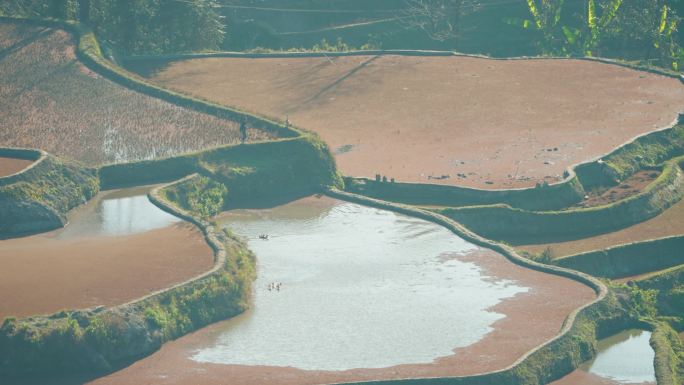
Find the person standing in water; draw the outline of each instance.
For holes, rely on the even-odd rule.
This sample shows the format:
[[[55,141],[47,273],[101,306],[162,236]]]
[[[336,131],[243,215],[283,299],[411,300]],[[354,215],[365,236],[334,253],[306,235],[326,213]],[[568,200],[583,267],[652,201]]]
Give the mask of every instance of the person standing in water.
[[[247,128],[245,120],[246,119],[242,119],[240,125],[239,132],[240,130],[241,143],[244,144],[247,138]]]

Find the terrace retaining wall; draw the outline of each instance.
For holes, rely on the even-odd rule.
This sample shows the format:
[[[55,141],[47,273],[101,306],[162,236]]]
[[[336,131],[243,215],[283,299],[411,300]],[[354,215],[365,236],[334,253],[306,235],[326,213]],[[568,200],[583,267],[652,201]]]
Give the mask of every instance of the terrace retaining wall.
[[[664,269],[684,263],[684,236],[675,236],[639,242],[635,242],[598,250],[566,256],[552,261],[556,265],[580,271],[596,276],[610,278],[617,278],[636,275]]]
[[[598,187],[615,186],[619,181],[646,167],[654,167],[667,160],[684,154],[684,114],[680,114],[676,121],[661,130],[637,136],[609,153],[593,160],[570,166],[563,181],[531,188],[509,189],[483,189],[421,183],[380,182],[366,178],[345,178],[348,191],[395,202],[410,204],[460,207],[467,206],[503,204],[515,208],[540,211],[558,210],[574,205],[582,200],[586,191]]]
[[[584,236],[595,235],[623,228],[654,217],[681,199],[684,194],[684,173],[679,166],[680,158],[676,158],[667,162],[660,176],[639,194],[607,205],[559,211],[531,211],[514,208],[506,205],[475,206],[456,208],[435,209],[433,210],[458,221],[477,233],[489,238],[500,239],[515,243],[530,241],[540,243],[580,238]]]

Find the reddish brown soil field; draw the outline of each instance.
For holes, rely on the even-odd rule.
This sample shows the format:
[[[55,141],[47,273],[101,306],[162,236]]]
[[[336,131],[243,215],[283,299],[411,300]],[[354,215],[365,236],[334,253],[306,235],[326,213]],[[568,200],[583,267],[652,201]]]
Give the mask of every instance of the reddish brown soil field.
[[[160,85],[283,120],[287,117],[295,125],[320,133],[336,154],[338,165],[345,175],[371,177],[378,173],[404,181],[463,185],[484,188],[533,187],[538,180],[557,181],[570,165],[602,155],[636,136],[670,124],[684,108],[684,87],[678,80],[595,62],[572,60],[524,60],[502,61],[464,57],[443,57],[357,56],[353,57],[269,59],[212,58],[160,63],[144,63],[133,69],[148,75]]]
[[[576,207],[594,207],[603,205],[618,201],[640,193],[645,188],[659,176],[660,171],[648,170],[643,170],[636,173],[618,185],[606,190],[590,192],[585,200],[579,203]]]
[[[234,122],[195,112],[134,92],[105,79],[89,70],[77,60],[72,36],[61,30],[4,23],[0,23],[0,145],[43,149],[56,155],[85,162],[90,165],[153,158],[238,142],[239,126]],[[268,137],[263,131],[249,130],[250,141]]]
[[[554,258],[600,249],[621,244],[684,234],[684,200],[681,200],[656,217],[619,231],[583,239],[565,242],[546,244],[518,246],[519,249],[532,253],[541,253],[546,247],[550,247]]]
[[[63,309],[84,308],[102,305],[108,306],[124,303],[146,294],[183,281],[210,269],[213,264],[213,254],[200,233],[190,224],[176,224],[169,227],[126,236],[104,236],[62,239],[55,239],[54,232],[23,238],[0,241],[0,320],[8,316],[19,317],[52,313]]]
[[[580,370],[576,370],[559,380],[550,383],[550,385],[656,385],[652,382],[638,383],[629,383],[616,381],[600,377],[600,376]]]
[[[532,348],[549,339],[560,331],[562,322],[571,311],[594,298],[594,292],[586,286],[570,280],[526,269],[503,260],[503,256],[488,250],[481,250],[462,259],[475,262],[483,268],[487,275],[515,281],[530,288],[527,293],[520,294],[495,306],[492,310],[507,316],[494,324],[494,329],[484,339],[468,347],[455,350],[453,355],[425,365],[403,365],[381,369],[357,369],[345,371],[305,371],[292,368],[237,366],[198,363],[189,359],[198,348],[213,344],[223,325],[217,324],[166,344],[156,353],[122,370],[92,382],[98,385],[131,384],[169,384],[216,385],[229,383],[233,385],[257,385],[264,384],[293,385],[320,384],[359,380],[460,375],[472,374],[506,367]]]
[[[0,177],[11,175],[16,173],[24,169],[34,162],[33,161],[13,158],[0,157]]]

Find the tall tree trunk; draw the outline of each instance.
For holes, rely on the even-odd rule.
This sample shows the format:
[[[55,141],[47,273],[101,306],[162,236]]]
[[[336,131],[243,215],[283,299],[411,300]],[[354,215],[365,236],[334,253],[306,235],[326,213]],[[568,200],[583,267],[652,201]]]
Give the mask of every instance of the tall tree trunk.
[[[87,24],[89,22],[90,10],[90,4],[91,6],[90,0],[79,0],[78,19],[81,23],[83,23]]]

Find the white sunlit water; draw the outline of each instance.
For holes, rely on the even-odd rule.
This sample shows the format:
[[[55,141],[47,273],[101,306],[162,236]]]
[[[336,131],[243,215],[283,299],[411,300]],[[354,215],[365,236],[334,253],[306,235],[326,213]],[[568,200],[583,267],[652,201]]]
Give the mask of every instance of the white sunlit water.
[[[308,370],[344,370],[354,368],[379,368],[410,363],[429,363],[437,358],[452,355],[455,348],[471,345],[481,339],[503,315],[487,310],[501,301],[528,290],[511,282],[486,276],[477,265],[458,260],[458,256],[478,249],[444,228],[425,221],[355,204],[324,199],[309,198],[270,210],[237,210],[223,218],[224,224],[238,234],[248,238],[250,248],[257,254],[258,270],[252,310],[226,323],[214,342],[195,352],[192,358],[197,361],[221,364],[287,366]],[[268,289],[270,283],[281,283],[280,291]],[[269,240],[258,239],[259,234],[269,234]]]
[[[629,384],[638,383],[656,383],[654,361],[655,354],[649,343],[651,332],[637,329],[631,329],[599,341],[598,346],[598,353],[595,359],[583,364],[580,369],[598,376],[612,380],[616,382]]]
[[[86,235],[96,235],[119,236],[134,234],[165,227],[180,221],[180,219],[163,211],[150,202],[146,194],[152,187],[137,187],[125,189],[102,192],[86,205],[77,209],[75,213],[69,217],[69,225],[59,232],[58,237],[62,238],[75,237]]]

